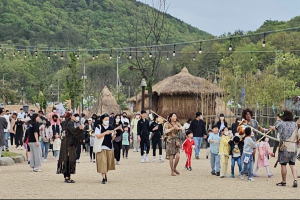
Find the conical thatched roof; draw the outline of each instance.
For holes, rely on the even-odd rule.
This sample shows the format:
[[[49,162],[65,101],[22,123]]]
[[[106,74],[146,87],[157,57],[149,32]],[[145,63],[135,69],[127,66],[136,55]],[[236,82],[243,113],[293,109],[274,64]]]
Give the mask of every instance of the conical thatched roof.
[[[157,92],[158,95],[165,94],[169,95],[178,94],[200,94],[204,92],[207,93],[221,93],[224,91],[206,79],[191,75],[186,67],[184,67],[181,72],[173,76],[167,78],[159,82],[153,86],[153,92]]]
[[[110,91],[106,85],[101,92],[99,96],[98,100],[90,111],[89,114],[91,115],[95,113],[96,114],[105,114],[105,113],[109,114],[112,112],[116,113],[120,113],[120,106],[117,104],[116,99],[115,99]]]

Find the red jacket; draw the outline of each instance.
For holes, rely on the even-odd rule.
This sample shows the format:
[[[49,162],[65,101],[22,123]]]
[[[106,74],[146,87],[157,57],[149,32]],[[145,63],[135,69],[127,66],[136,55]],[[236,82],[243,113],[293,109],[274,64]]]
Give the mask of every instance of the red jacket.
[[[182,145],[182,150],[184,150],[186,154],[191,153],[192,153],[192,146],[196,144],[195,143],[193,139],[189,140],[191,139],[186,139]]]

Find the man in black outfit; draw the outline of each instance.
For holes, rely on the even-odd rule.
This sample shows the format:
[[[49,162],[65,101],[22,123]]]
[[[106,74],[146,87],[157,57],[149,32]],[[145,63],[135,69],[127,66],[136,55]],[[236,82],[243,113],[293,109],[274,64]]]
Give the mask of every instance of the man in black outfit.
[[[191,123],[189,128],[193,133],[193,137],[195,144],[196,148],[195,149],[195,155],[196,159],[199,159],[199,154],[201,146],[204,137],[205,140],[207,137],[207,135],[204,121],[202,119],[202,114],[201,112],[197,112],[196,115],[196,119],[194,119]]]
[[[149,162],[149,160],[148,156],[150,148],[150,144],[149,135],[150,135],[149,128],[149,121],[146,119],[147,115],[146,111],[141,111],[141,119],[138,121],[137,128],[138,141],[140,141],[141,155],[141,162],[144,163],[146,159],[146,162]],[[144,148],[145,144],[147,148],[146,155],[144,158]]]

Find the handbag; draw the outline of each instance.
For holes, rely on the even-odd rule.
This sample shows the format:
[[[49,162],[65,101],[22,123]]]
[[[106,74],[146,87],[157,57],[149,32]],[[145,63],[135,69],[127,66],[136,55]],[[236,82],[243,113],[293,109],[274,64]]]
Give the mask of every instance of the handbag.
[[[48,143],[49,141],[49,139],[47,138],[43,138],[45,137],[42,138],[43,142]]]
[[[103,137],[99,139],[96,137],[95,136],[93,150],[94,153],[98,153],[102,151],[102,146],[104,139],[104,137]]]
[[[119,136],[115,138],[114,141],[117,142],[121,142],[122,140],[122,136]]]

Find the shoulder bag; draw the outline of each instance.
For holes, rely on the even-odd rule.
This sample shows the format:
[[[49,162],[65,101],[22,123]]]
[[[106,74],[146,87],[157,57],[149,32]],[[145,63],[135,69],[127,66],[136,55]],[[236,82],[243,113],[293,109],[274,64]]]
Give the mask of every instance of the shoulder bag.
[[[100,153],[102,150],[102,146],[104,139],[104,137],[103,137],[99,139],[96,137],[96,134],[94,140],[93,152],[96,153]]]

